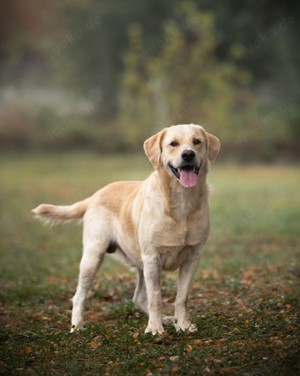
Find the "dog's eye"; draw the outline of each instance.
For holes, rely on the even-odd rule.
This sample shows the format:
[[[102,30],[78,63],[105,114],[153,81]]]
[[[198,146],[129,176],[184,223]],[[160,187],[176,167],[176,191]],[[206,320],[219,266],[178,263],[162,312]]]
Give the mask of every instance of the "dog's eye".
[[[179,145],[180,144],[176,141],[172,141],[170,144],[170,146],[175,147]]]
[[[201,144],[201,140],[197,139],[194,139],[193,142],[194,145],[198,145]]]

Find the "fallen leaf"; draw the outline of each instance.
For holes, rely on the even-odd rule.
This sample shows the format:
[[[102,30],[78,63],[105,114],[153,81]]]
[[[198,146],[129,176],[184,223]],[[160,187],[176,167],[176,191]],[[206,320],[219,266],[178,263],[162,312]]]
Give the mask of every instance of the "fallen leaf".
[[[89,315],[89,318],[93,320],[98,318],[99,314],[98,312],[94,311],[90,312],[89,311],[88,317]]]
[[[203,270],[202,273],[204,279],[212,278],[213,279],[219,279],[220,277],[219,273],[215,270],[211,269],[205,269],[207,270]]]
[[[101,343],[94,341],[92,341],[90,345],[90,348],[95,349],[99,348],[100,346],[101,348]]]
[[[197,340],[194,340],[194,344],[197,345],[203,344],[201,343],[203,342],[199,339],[195,339]]]
[[[179,359],[179,356],[172,356],[169,358],[171,361],[175,361]]]
[[[52,319],[51,318],[47,316],[43,316],[42,319],[43,320],[47,321],[51,321]]]
[[[213,344],[212,343],[211,347],[216,348],[220,348],[221,347],[221,343],[219,342],[217,342]]]
[[[221,369],[222,373],[231,373],[235,372],[237,368],[235,367],[224,367],[222,368]]]
[[[35,317],[38,318],[40,318],[44,316],[45,314],[45,312],[41,311],[36,313],[35,312]]]
[[[31,346],[27,346],[24,348],[24,352],[27,354],[34,352],[33,351],[32,347]]]
[[[255,277],[253,272],[251,271],[246,271],[242,274],[242,278],[244,282],[251,282],[253,281]]]

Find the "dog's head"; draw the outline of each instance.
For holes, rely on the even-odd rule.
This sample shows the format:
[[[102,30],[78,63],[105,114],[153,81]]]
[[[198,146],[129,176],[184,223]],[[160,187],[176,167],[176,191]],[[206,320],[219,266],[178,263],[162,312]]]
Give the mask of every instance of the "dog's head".
[[[144,144],[144,149],[147,156],[155,169],[165,168],[171,177],[177,179],[182,186],[186,188],[193,187],[198,184],[198,176],[201,169],[207,166],[207,163],[214,162],[220,149],[220,143],[219,139],[206,131],[203,127],[192,124],[184,124],[182,125],[172,126],[163,130],[146,140]]]

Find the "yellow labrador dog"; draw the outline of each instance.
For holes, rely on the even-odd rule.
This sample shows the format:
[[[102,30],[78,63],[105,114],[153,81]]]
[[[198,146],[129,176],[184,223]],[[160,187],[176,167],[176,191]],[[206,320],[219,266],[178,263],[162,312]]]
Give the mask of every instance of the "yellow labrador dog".
[[[194,274],[198,265],[202,248],[208,237],[209,225],[208,189],[206,179],[210,164],[215,160],[220,148],[219,140],[200,126],[192,124],[167,127],[144,142],[144,150],[155,170],[145,181],[116,182],[106,186],[87,199],[69,206],[58,206],[43,204],[34,209],[33,213],[44,222],[53,224],[83,218],[83,241],[84,247],[77,290],[73,299],[72,322],[71,332],[78,330],[83,324],[84,305],[89,290],[106,253],[113,254],[137,271],[137,284],[134,294],[133,301],[137,307],[149,316],[148,324],[145,331],[154,335],[163,333],[163,318],[161,310],[161,274],[163,270],[172,271],[179,268],[179,277],[177,294],[175,304],[175,315],[172,319],[176,330],[193,332],[198,329],[190,322],[187,312],[187,301]]]

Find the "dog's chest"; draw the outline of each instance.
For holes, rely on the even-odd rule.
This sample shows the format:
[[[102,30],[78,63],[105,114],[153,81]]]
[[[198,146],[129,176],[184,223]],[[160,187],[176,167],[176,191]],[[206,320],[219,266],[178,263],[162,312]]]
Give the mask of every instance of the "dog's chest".
[[[183,218],[175,220],[170,217],[164,217],[153,227],[152,240],[153,244],[158,248],[174,248],[173,252],[170,252],[171,256],[180,252],[182,248],[194,246],[206,240],[209,229],[209,223],[208,216],[203,214],[202,212],[197,212],[187,218]]]
[[[209,229],[208,220],[202,220],[198,218],[191,221],[184,221],[177,223],[165,223],[163,227],[162,226],[163,231],[158,231],[154,237],[157,248],[159,251],[161,263],[163,270],[175,270],[184,262],[190,253],[195,251],[204,244],[207,238]]]

